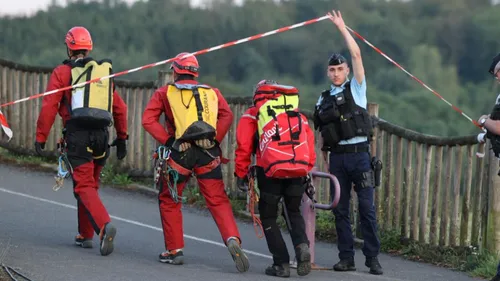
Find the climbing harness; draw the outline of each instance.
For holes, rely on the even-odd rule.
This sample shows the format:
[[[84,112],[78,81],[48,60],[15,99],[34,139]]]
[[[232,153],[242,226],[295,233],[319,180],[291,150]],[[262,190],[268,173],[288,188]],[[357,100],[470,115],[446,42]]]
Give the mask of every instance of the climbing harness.
[[[256,166],[251,166],[248,173],[248,177],[249,181],[248,185],[249,199],[248,207],[250,211],[251,216],[253,220],[253,223],[254,229],[258,238],[263,238],[264,236],[263,228],[261,220],[255,214],[255,205],[259,200],[259,193],[258,195],[255,189],[256,173]],[[258,226],[259,227],[260,227],[261,234],[259,234]]]
[[[64,139],[62,137],[57,144],[57,148],[59,152],[58,165],[58,171],[56,176],[55,177],[56,184],[52,187],[53,191],[57,191],[61,188],[62,188],[64,183],[64,179],[69,177],[69,176],[73,174],[73,169],[67,157],[66,150],[67,145]]]
[[[169,159],[170,155],[170,150],[168,149],[164,146],[159,146],[156,151],[153,151],[153,159],[155,162],[155,171],[154,176],[155,186],[159,181],[163,165],[165,161]]]
[[[178,195],[177,187],[177,183],[179,176],[179,172],[171,168],[167,163],[167,161],[170,157],[171,150],[167,146],[160,145],[154,153],[152,158],[155,160],[154,179],[155,185],[157,188],[161,188],[162,180],[166,181],[172,198],[175,203],[179,203],[186,198]]]

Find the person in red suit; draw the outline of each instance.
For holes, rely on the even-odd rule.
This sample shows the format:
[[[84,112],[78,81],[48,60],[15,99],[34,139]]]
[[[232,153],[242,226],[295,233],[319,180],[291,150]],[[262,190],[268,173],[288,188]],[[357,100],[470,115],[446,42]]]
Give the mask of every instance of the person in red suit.
[[[241,239],[229,200],[225,191],[221,167],[221,150],[219,145],[227,133],[233,121],[233,114],[221,93],[218,89],[197,82],[199,65],[196,57],[184,52],[177,55],[171,65],[174,81],[158,89],[153,95],[146,107],[142,117],[142,124],[145,130],[171,151],[166,164],[178,173],[178,180],[169,178],[160,182],[159,203],[166,251],[159,255],[160,262],[178,265],[183,264],[184,260],[183,250],[184,246],[181,204],[179,198],[191,174],[195,175],[201,192],[220,232],[223,240],[227,246],[239,272],[244,272],[248,270],[249,264],[248,258],[241,248]],[[166,118],[166,129],[158,121],[163,113]]]
[[[63,123],[63,136],[66,147],[67,158],[72,168],[74,195],[77,200],[78,226],[78,234],[75,239],[76,244],[84,248],[93,248],[92,241],[95,232],[100,238],[100,253],[104,256],[113,253],[116,228],[111,223],[110,216],[98,194],[99,182],[99,177],[109,155],[109,132],[108,128],[113,122],[117,133],[117,137],[110,146],[117,146],[117,158],[121,160],[126,156],[127,124],[127,106],[115,90],[111,79],[106,79],[97,83],[90,83],[84,86],[44,96],[37,123],[35,149],[38,154],[42,155],[49,134],[57,113],[61,116]],[[106,76],[111,72],[111,61],[107,60],[97,62],[88,56],[93,47],[92,37],[85,27],[75,26],[67,32],[65,40],[68,59],[52,71],[46,90],[50,91],[87,81],[91,78]]]

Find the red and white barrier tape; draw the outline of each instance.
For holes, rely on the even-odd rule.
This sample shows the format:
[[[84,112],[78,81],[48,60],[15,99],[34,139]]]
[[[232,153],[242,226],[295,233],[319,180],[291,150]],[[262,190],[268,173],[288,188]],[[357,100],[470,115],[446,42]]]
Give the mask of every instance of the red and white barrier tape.
[[[468,116],[461,110],[457,107],[452,104],[445,99],[438,93],[419,79],[412,74],[391,58],[379,49],[372,44],[358,33],[349,27],[347,25],[346,28],[350,31],[356,36],[380,54],[385,58],[395,65],[424,87],[430,91],[439,98],[450,106],[456,111],[473,123],[476,126],[486,132],[486,129],[480,126],[479,123]],[[484,146],[482,151],[475,152],[478,158],[483,158],[485,155]]]
[[[6,103],[0,105],[0,108],[44,96],[71,89],[77,87],[81,87],[87,84],[93,83],[107,79],[120,76],[171,62],[175,58],[169,58],[169,59],[149,64],[143,66],[109,75],[73,85],[49,91]],[[185,57],[192,55],[199,55],[225,48],[265,37],[315,23],[330,18],[327,14],[326,16],[320,17],[299,23],[252,36],[226,43],[216,46],[191,53],[184,56]],[[400,65],[372,44],[358,33],[346,25],[346,28],[388,60],[399,68],[450,106],[478,127],[481,128],[479,124],[468,116],[461,110],[446,100],[439,94],[405,69]],[[0,124],[10,139],[12,137],[12,133],[2,112],[0,110]]]
[[[77,87],[81,87],[87,84],[93,83],[107,79],[120,76],[142,70],[154,67],[171,62],[174,58],[169,59],[165,60],[135,68],[133,69],[127,70],[102,77],[93,79],[88,81],[69,86],[49,91],[24,98],[10,102],[2,104],[0,107],[3,107],[33,99],[44,96],[71,89]],[[230,42],[202,50],[197,51],[193,53],[187,54],[182,57],[186,57],[192,55],[199,55],[247,42],[290,30],[315,23],[329,18],[328,16],[325,16],[306,21],[285,27],[266,32]]]
[[[0,108],[44,96],[71,89],[77,87],[81,87],[87,84],[93,83],[107,79],[120,76],[142,70],[154,67],[171,62],[174,58],[169,59],[120,72],[109,75],[73,85],[49,91],[6,103],[0,105]],[[186,57],[192,55],[199,55],[247,42],[294,29],[300,27],[312,24],[330,18],[327,16],[321,17],[302,22],[263,33],[226,43],[216,46],[191,53],[182,57]],[[3,113],[0,110],[0,124],[2,128],[9,137],[9,142],[12,137],[12,131],[9,126]]]
[[[412,78],[434,94],[435,95],[450,106],[456,111],[473,123],[473,124],[482,129],[478,122],[474,120],[468,116],[461,110],[457,107],[452,104],[445,99],[438,93],[419,79],[412,74],[395,61],[388,56],[383,52],[372,44],[358,33],[350,28],[351,27],[346,26],[346,28],[372,48],[380,54],[407,74]]]

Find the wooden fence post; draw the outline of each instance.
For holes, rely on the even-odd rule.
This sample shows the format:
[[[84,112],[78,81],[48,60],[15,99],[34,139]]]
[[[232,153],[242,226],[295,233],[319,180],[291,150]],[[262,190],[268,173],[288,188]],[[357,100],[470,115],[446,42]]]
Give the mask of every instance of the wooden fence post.
[[[486,149],[489,160],[490,165],[488,170],[489,176],[488,186],[489,190],[488,203],[487,231],[486,235],[487,241],[486,240],[487,249],[494,253],[499,254],[500,250],[500,176],[497,175],[500,169],[499,161],[494,155],[492,151]]]
[[[377,139],[379,130],[377,126],[375,126],[373,133],[373,137],[370,144],[370,151],[372,155],[372,157],[377,155]],[[352,218],[355,218],[354,222],[356,223],[355,230],[355,237],[363,239],[362,238],[361,229],[361,225],[359,212],[355,212],[357,213],[351,215]],[[378,118],[379,114],[379,104],[373,103],[368,103],[367,106],[367,110],[370,116],[373,116]],[[378,202],[377,201],[376,197],[379,196],[377,191],[376,189],[374,196],[374,202]],[[352,204],[357,204],[357,195],[356,197],[356,201],[353,200]],[[376,209],[378,209],[378,206],[376,206]]]
[[[367,109],[370,116],[378,117],[379,113],[379,105],[375,103],[368,103],[367,105]],[[376,143],[378,129],[376,128],[374,129],[373,142],[372,140],[370,149],[373,155],[375,155],[376,151]]]
[[[158,73],[158,78],[156,86],[156,88],[159,88],[165,85],[170,82],[173,82],[173,72],[170,70],[159,70]]]

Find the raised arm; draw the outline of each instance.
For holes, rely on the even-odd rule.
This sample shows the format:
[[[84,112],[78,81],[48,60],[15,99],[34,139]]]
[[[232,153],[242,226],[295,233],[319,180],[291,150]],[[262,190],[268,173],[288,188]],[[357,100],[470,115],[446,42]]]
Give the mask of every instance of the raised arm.
[[[351,55],[352,61],[353,74],[356,80],[360,84],[362,84],[365,77],[365,74],[360,49],[358,45],[355,40],[347,29],[341,14],[340,11],[335,12],[333,9],[332,13],[327,13],[330,19],[337,27],[344,38],[347,46]]]

